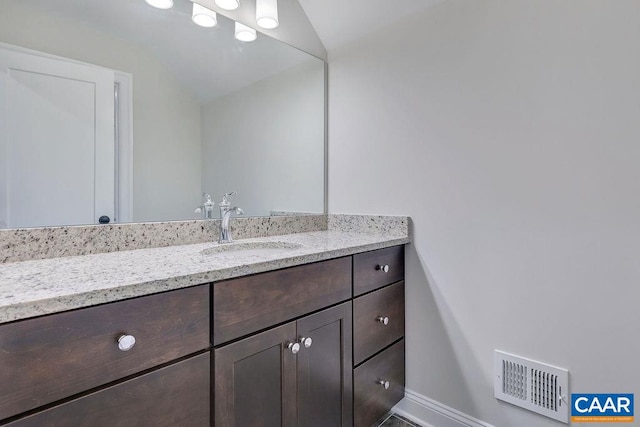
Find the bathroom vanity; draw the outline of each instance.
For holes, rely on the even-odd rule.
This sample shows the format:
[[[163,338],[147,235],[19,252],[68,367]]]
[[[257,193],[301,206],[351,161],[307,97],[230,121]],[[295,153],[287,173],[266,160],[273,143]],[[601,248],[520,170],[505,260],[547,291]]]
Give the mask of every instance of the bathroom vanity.
[[[0,2],[0,93],[0,119],[8,124],[0,133],[6,147],[0,165],[13,165],[0,181],[0,426],[154,426],[370,426],[404,395],[404,244],[409,243],[408,217],[311,215],[307,212],[326,212],[326,62],[326,53],[298,2],[290,2],[283,17],[298,24],[268,34],[287,37],[287,44],[261,33],[253,46],[233,40],[234,21],[218,10],[218,29],[207,32],[191,23],[192,1],[176,1],[172,9],[160,11],[136,1],[90,3],[44,0]],[[202,191],[217,195],[236,189],[246,213],[263,217],[234,219],[234,243],[215,245],[222,224],[222,241],[229,241],[229,215],[220,220],[167,222],[192,218]],[[116,224],[82,227],[73,225],[112,222]]]
[[[409,236],[327,230],[239,241],[228,249],[209,243],[13,263],[0,265],[0,367],[0,424],[14,427],[85,425],[94,426],[370,426],[404,396],[404,246]],[[41,292],[13,305],[5,287],[13,279],[18,286],[31,284]],[[66,277],[70,291],[47,290],[47,284]],[[106,287],[105,282],[120,281],[127,285]]]

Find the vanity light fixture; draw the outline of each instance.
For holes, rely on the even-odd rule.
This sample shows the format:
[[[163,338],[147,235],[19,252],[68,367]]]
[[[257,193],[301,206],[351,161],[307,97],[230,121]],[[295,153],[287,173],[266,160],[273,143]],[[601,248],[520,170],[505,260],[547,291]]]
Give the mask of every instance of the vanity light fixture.
[[[238,8],[239,6],[239,0],[215,0],[215,4],[219,7],[226,10],[234,10]]]
[[[213,27],[217,25],[217,13],[201,5],[194,2],[193,5],[192,19],[194,23],[200,26],[205,27]]]
[[[273,29],[279,26],[278,13],[277,0],[256,0],[256,21],[257,25],[263,28],[268,29]]]
[[[171,9],[173,6],[173,0],[145,0],[148,4],[154,7],[161,9]]]
[[[257,36],[256,30],[240,23],[235,21],[235,38],[241,41],[246,42],[250,42],[256,40]]]

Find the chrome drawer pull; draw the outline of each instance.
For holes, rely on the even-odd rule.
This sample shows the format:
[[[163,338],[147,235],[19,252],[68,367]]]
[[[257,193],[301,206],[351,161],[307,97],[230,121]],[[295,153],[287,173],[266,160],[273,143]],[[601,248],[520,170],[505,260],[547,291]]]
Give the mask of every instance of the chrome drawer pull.
[[[387,325],[389,324],[389,317],[381,317],[383,316],[377,318],[378,323],[379,322],[386,326]]]
[[[291,352],[293,354],[297,354],[300,350],[300,344],[298,343],[289,343],[287,347]]]
[[[380,380],[379,379],[377,383],[383,386],[385,390],[386,389],[389,389],[390,385],[390,382],[388,381]]]
[[[135,337],[131,335],[124,334],[119,337],[117,341],[118,343],[118,348],[122,351],[128,351],[132,349],[135,345],[136,341]]]
[[[389,269],[389,265],[385,265],[387,264],[383,265],[378,265],[376,268],[376,270],[378,270],[384,273],[388,273],[390,268]]]
[[[300,344],[304,346],[306,348],[310,348],[313,342],[312,338],[308,337],[304,337],[299,340]]]

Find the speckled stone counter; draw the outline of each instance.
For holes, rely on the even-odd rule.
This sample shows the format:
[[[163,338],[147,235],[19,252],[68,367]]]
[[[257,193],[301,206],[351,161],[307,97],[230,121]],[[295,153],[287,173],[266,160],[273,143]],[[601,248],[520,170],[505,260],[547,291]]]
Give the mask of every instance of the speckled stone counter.
[[[328,230],[237,240],[238,245],[248,242],[276,242],[277,250],[252,251],[230,250],[216,253],[217,243],[203,243],[153,248],[7,263],[0,265],[0,323],[135,297],[210,282],[328,259],[401,244],[409,243],[408,217],[384,217],[343,215],[329,221]]]
[[[220,225],[220,219],[206,221],[200,220],[75,226],[50,227],[0,230],[0,264],[11,262],[121,251],[208,242],[216,239]],[[231,223],[232,235],[239,239],[316,231],[327,229],[327,215],[252,217],[235,217]]]

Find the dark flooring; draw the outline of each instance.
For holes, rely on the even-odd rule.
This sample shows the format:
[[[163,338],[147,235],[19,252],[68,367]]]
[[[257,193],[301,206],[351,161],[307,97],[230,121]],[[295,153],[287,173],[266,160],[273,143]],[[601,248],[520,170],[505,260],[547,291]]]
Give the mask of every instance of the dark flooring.
[[[422,427],[404,418],[394,414],[392,414],[379,425],[379,427]]]

